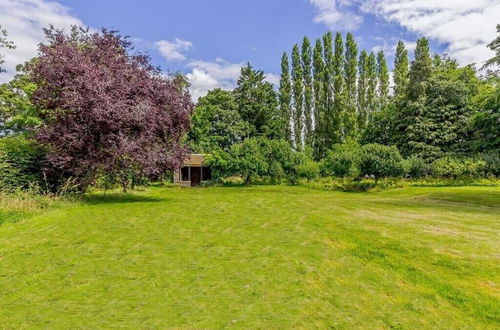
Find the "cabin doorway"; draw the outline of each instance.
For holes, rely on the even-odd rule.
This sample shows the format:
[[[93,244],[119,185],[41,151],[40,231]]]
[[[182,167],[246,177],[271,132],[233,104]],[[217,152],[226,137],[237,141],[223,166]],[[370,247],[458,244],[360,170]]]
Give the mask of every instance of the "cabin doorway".
[[[192,188],[193,187],[199,186],[201,182],[202,177],[201,172],[201,167],[191,167],[190,169],[191,173],[190,178]]]

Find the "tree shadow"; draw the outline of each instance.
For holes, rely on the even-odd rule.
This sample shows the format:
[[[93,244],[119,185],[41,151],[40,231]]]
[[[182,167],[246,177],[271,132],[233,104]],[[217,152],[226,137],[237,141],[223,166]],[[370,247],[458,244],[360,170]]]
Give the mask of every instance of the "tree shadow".
[[[90,205],[109,204],[115,204],[138,203],[147,203],[162,202],[166,201],[166,199],[147,196],[143,196],[134,194],[124,193],[108,193],[106,194],[95,194],[87,195],[83,197],[83,202]]]

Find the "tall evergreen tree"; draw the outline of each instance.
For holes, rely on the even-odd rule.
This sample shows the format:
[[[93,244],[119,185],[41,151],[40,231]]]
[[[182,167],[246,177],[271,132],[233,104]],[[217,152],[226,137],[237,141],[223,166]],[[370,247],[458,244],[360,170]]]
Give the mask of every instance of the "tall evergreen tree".
[[[384,109],[388,102],[389,92],[389,72],[386,61],[385,56],[382,50],[377,53],[377,71],[378,93],[378,109],[380,110]]]
[[[241,118],[249,124],[250,130],[249,136],[263,136],[271,138],[283,138],[283,133],[280,129],[282,119],[279,110],[277,96],[272,84],[265,81],[265,76],[263,71],[259,70],[254,70],[252,66],[248,63],[246,66],[241,68],[241,74],[238,80],[236,89],[234,90],[235,98]]]
[[[291,102],[292,100],[291,89],[290,72],[288,55],[285,51],[282,56],[281,63],[281,75],[279,91],[279,95],[281,115],[283,119],[283,123],[284,133],[286,140],[293,146],[292,138],[292,134],[290,124],[292,121],[292,113]]]
[[[304,99],[303,94],[303,73],[301,61],[301,57],[298,45],[294,45],[292,53],[292,81],[294,101],[294,128],[295,142],[297,150],[301,150],[302,148],[303,116],[303,103]]]
[[[415,58],[411,65],[409,76],[409,84],[408,95],[411,100],[416,100],[420,97],[425,96],[428,86],[432,71],[432,60],[430,55],[428,38],[421,38],[417,40],[415,52]]]
[[[365,129],[367,121],[367,102],[368,80],[368,55],[366,50],[362,50],[359,58],[358,67],[358,84],[357,88],[358,114],[357,118],[358,120],[358,126],[361,132]]]
[[[346,104],[342,119],[343,133],[343,138],[355,138],[357,135],[357,123],[356,119],[357,103],[356,76],[357,78],[357,61],[358,51],[356,43],[352,34],[347,32],[346,41],[346,45],[344,66],[345,98]]]
[[[397,45],[395,58],[394,65],[394,96],[397,98],[402,97],[406,92],[408,86],[409,76],[409,66],[408,53],[402,40],[400,40]]]
[[[367,82],[366,105],[366,110],[367,120],[369,123],[372,119],[372,115],[376,108],[377,82],[377,68],[376,57],[372,51],[368,57],[367,64]]]
[[[313,141],[312,116],[313,108],[313,91],[312,68],[312,53],[311,44],[308,38],[304,36],[302,47],[302,59],[303,71],[304,93],[304,127],[305,145],[312,147]]]
[[[497,34],[498,34],[496,38],[488,44],[488,46],[491,50],[495,52],[495,56],[485,62],[484,66],[483,64],[483,69],[486,68],[490,67],[495,65],[498,66],[500,65],[500,24],[497,24],[496,27]]]
[[[337,141],[335,137],[336,129],[336,122],[334,106],[333,84],[334,80],[334,72],[333,37],[331,32],[327,32],[323,37],[324,68],[323,95],[324,99],[323,100],[324,115],[323,136],[323,147],[329,148],[333,143]]]
[[[324,123],[325,119],[324,94],[323,81],[324,83],[325,67],[323,57],[323,50],[321,40],[317,38],[313,55],[313,72],[314,104],[314,154],[316,159],[320,159],[325,154],[324,141]]]
[[[337,143],[341,141],[342,131],[342,118],[344,111],[345,104],[344,85],[344,77],[343,70],[344,58],[343,41],[341,33],[337,31],[335,39],[334,57],[333,64],[333,76],[334,74],[333,83],[334,103],[332,119],[333,117],[333,125],[331,134],[333,143]]]

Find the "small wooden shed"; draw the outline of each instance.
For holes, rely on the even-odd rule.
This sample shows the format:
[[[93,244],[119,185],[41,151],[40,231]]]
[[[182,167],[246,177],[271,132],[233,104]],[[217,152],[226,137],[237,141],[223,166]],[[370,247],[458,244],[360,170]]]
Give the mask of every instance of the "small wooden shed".
[[[174,171],[173,179],[174,183],[180,186],[192,187],[199,186],[201,183],[206,182],[211,180],[211,169],[203,164],[205,160],[205,155],[201,154],[189,154],[182,166]]]

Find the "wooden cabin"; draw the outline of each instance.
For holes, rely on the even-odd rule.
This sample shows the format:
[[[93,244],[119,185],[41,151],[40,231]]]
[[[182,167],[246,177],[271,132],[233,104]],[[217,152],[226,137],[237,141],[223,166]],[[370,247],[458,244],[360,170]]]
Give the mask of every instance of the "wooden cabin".
[[[173,179],[174,183],[180,186],[190,187],[194,187],[198,186],[204,182],[207,182],[211,180],[211,169],[203,165],[205,159],[205,155],[201,154],[189,154],[182,166],[174,171]]]

